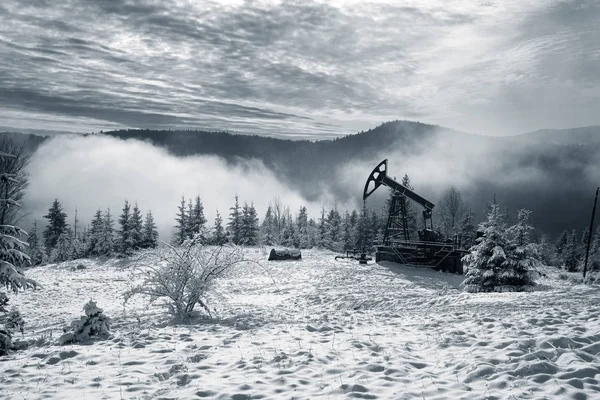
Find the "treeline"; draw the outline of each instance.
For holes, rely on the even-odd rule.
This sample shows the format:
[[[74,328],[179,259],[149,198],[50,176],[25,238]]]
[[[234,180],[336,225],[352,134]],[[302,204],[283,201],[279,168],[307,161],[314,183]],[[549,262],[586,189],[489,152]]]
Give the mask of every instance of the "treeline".
[[[564,230],[555,243],[553,248],[547,244],[548,253],[552,256],[547,261],[556,265],[563,266],[566,271],[571,272],[576,272],[582,270],[588,245],[590,227],[586,227],[580,236],[574,228],[570,233]],[[600,229],[596,229],[590,247],[590,253],[588,263],[588,271],[600,270]]]
[[[40,233],[36,220],[29,233],[27,241],[29,245],[27,252],[31,259],[32,265],[39,265],[48,262],[54,263],[87,257],[99,256],[130,255],[133,251],[141,249],[154,248],[158,246],[158,233],[151,209],[144,216],[136,201],[133,206],[126,200],[117,222],[119,227],[115,230],[115,222],[110,208],[97,210],[89,226],[79,231],[79,219],[76,211],[72,225],[67,222],[67,215],[56,198],[44,218],[48,221],[44,230]]]

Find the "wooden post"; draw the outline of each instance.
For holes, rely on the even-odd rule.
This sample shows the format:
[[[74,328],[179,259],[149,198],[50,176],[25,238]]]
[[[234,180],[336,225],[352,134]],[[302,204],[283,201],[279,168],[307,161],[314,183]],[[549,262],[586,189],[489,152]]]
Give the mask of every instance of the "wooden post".
[[[592,212],[591,221],[589,230],[587,247],[585,260],[583,272],[583,278],[585,278],[587,270],[587,267],[589,256],[590,247],[592,238],[592,234],[594,227],[594,222],[597,202],[600,189],[600,187],[598,187],[596,191],[593,209]]]

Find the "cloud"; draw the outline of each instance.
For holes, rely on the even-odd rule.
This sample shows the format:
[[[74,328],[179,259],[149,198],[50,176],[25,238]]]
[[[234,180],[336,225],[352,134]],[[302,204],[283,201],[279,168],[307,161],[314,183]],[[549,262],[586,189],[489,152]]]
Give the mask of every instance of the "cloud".
[[[16,111],[21,114],[13,124],[20,123],[29,114],[45,114],[44,120],[72,118],[74,131],[88,131],[100,126],[195,128],[236,131],[277,136],[321,138],[354,132],[391,119],[417,119],[478,133],[511,133],[548,126],[598,125],[599,77],[597,70],[600,6],[595,0],[451,1],[443,2],[412,0],[403,2],[379,1],[237,1],[223,2],[174,0],[166,1],[138,0],[82,1],[68,0],[61,2],[10,0],[0,5],[0,90],[12,101],[0,103],[0,112],[9,126]]]
[[[296,191],[289,187],[259,161],[245,161],[233,166],[219,158],[210,156],[178,158],[150,144],[135,140],[125,141],[109,137],[84,137],[68,135],[60,135],[46,142],[36,152],[29,167],[30,182],[24,211],[29,214],[29,223],[45,215],[54,198],[59,198],[72,224],[75,208],[83,224],[89,223],[96,209],[110,207],[114,215],[120,214],[125,198],[132,203],[138,201],[143,212],[151,208],[159,227],[162,240],[170,240],[174,219],[182,195],[187,199],[200,194],[210,226],[212,226],[217,209],[226,221],[236,193],[242,205],[246,202],[255,204],[261,220],[271,199],[279,197],[283,205],[289,207],[293,216],[302,205],[307,206],[311,216],[316,218],[321,206],[333,206],[334,199],[325,192],[318,202],[308,202]]]

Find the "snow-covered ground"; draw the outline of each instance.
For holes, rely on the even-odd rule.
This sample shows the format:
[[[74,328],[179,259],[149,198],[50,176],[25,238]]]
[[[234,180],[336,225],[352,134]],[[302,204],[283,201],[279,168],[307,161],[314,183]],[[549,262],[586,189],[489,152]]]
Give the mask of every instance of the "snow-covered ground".
[[[33,268],[27,274],[45,286],[40,292],[25,292],[10,298],[27,320],[26,338],[37,339],[38,345],[0,359],[0,398],[5,399],[188,399],[411,399],[600,399],[600,293],[597,287],[569,284],[549,276],[534,293],[468,294],[458,290],[462,277],[388,263],[360,265],[356,262],[335,262],[333,253],[322,251],[303,251],[304,260],[296,262],[263,262],[271,274],[251,264],[218,284],[211,305],[218,309],[215,319],[191,325],[170,325],[163,309],[148,304],[140,298],[123,307],[123,293],[132,285],[131,268],[127,261],[84,261],[85,270],[71,270],[75,263]],[[63,326],[83,314],[82,307],[91,298],[113,319],[111,339],[84,345],[54,346]],[[251,249],[250,254],[267,260],[261,250]]]

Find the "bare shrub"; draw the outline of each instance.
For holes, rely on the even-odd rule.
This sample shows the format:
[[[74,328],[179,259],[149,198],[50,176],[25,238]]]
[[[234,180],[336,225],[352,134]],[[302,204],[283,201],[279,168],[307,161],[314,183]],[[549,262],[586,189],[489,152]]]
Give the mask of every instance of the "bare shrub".
[[[172,316],[179,319],[184,319],[190,316],[198,304],[211,317],[210,310],[207,303],[206,295],[211,289],[217,279],[224,276],[236,266],[244,262],[256,262],[252,260],[245,259],[243,251],[240,247],[230,245],[215,247],[208,247],[202,244],[202,236],[198,235],[193,239],[187,240],[178,248],[165,243],[165,248],[158,250],[159,265],[146,265],[142,264],[137,268],[137,272],[142,275],[143,282],[125,293],[125,304],[133,295],[141,295],[149,297],[151,303],[160,300]]]

